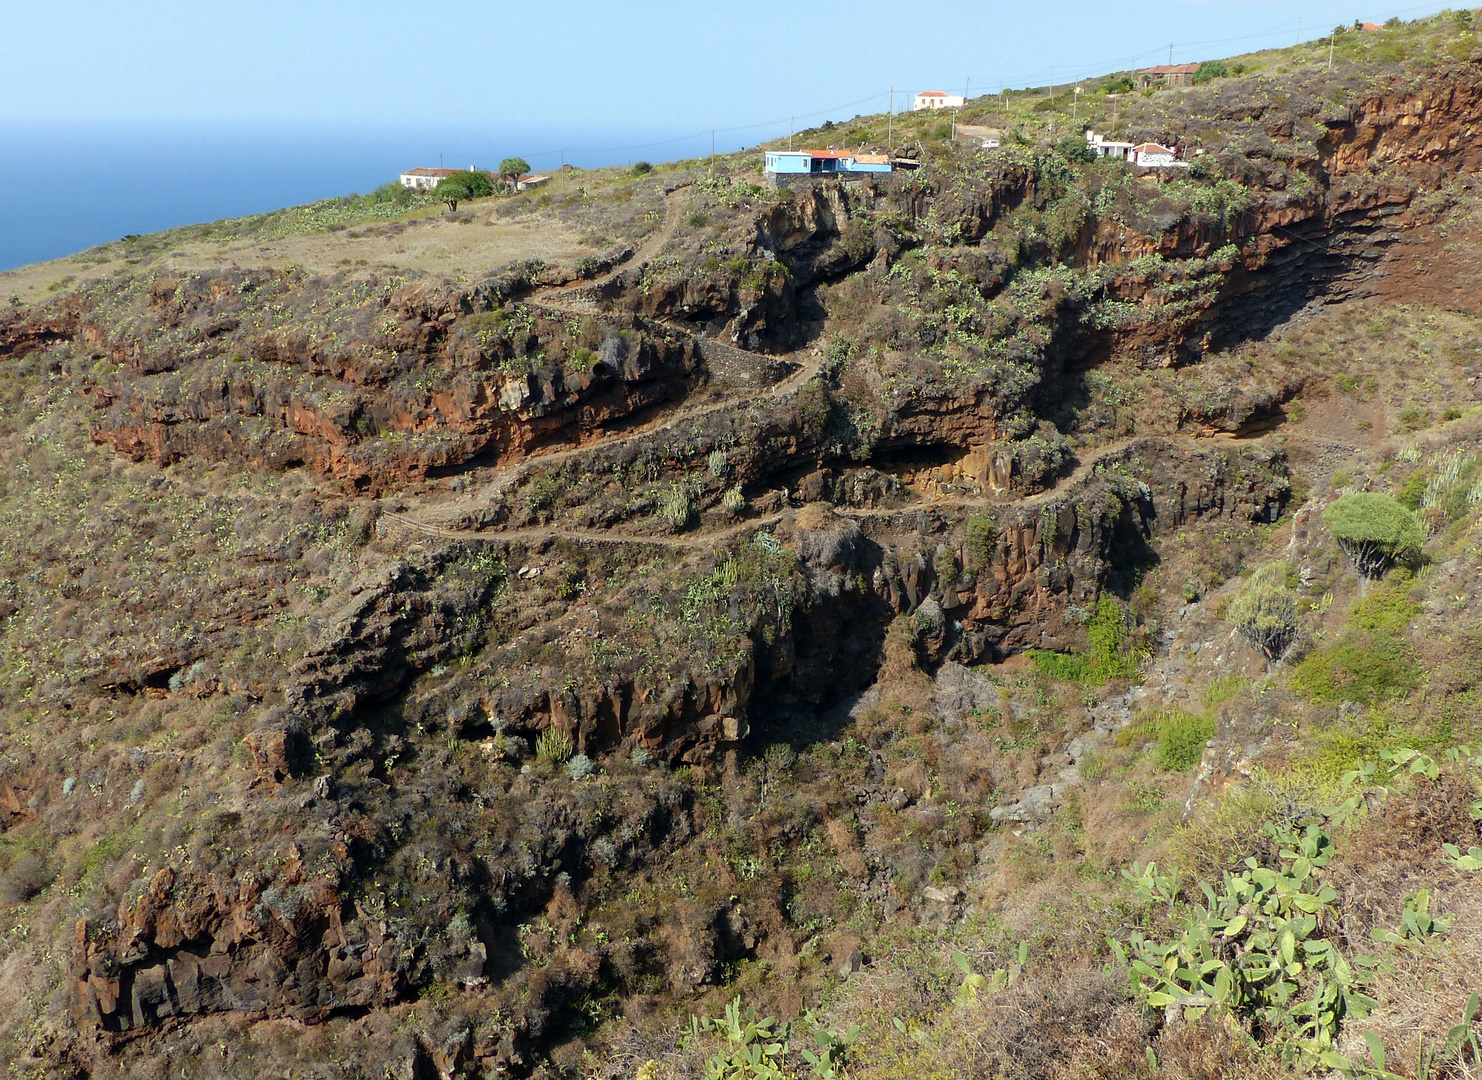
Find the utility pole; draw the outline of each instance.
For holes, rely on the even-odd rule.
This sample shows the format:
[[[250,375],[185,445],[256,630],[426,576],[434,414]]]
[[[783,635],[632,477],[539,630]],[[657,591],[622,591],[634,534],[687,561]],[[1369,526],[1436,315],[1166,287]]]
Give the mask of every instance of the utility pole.
[[[1336,33],[1336,29],[1330,34],[1330,49],[1328,61],[1328,71],[1331,72],[1333,67],[1334,49]]]
[[[888,126],[887,153],[893,156],[894,152],[893,143],[893,84],[890,90],[888,116]]]
[[[790,115],[789,140],[789,151],[793,151],[794,125],[794,117]]]
[[[1174,45],[1170,43],[1169,50],[1169,58],[1168,63],[1170,67],[1172,64],[1172,60]]]
[[[715,153],[716,147],[715,140],[716,132],[714,128],[712,131],[712,148],[710,162],[710,169],[713,174],[715,165]]]
[[[1049,97],[1050,107],[1048,111],[1050,130],[1052,136],[1054,132],[1054,121],[1053,104],[1054,94],[1053,65],[1050,66]]]

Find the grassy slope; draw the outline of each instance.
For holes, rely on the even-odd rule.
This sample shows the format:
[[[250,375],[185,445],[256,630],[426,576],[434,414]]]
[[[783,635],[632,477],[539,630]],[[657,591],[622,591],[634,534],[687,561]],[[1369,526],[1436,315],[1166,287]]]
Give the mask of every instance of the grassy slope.
[[[1232,648],[1221,662],[1161,657],[1147,676],[1162,698],[1085,772],[1092,782],[1062,815],[1038,830],[989,832],[978,811],[1033,779],[1036,761],[1086,724],[1089,692],[1020,668],[996,673],[1005,707],[958,724],[932,720],[926,679],[903,664],[876,710],[835,747],[806,748],[800,761],[747,761],[733,791],[697,775],[695,789],[718,804],[710,823],[728,854],[717,862],[666,867],[652,902],[692,870],[726,873],[816,908],[817,942],[796,961],[745,964],[703,1004],[713,1012],[731,992],[791,1012],[813,995],[829,1026],[865,1025],[853,1059],[856,1075],[962,1075],[985,1065],[1008,1075],[1138,1075],[1149,1044],[1174,1073],[1252,1075],[1280,1070],[1270,1053],[1213,1031],[1156,1030],[1102,971],[1105,933],[1165,926],[1158,912],[1139,908],[1117,874],[1129,860],[1155,858],[1206,876],[1258,846],[1254,826],[1271,814],[1319,812],[1337,798],[1336,780],[1357,761],[1402,744],[1440,748],[1482,736],[1478,657],[1479,508],[1464,497],[1478,474],[1476,412],[1445,420],[1482,342],[1474,319],[1415,307],[1344,328],[1341,320],[1299,328],[1219,361],[1238,374],[1287,361],[1309,375],[1292,431],[1364,446],[1337,464],[1314,455],[1302,475],[1314,497],[1358,483],[1398,492],[1423,488],[1453,446],[1464,451],[1459,487],[1444,496],[1423,567],[1365,596],[1316,526],[1295,549],[1283,525],[1246,564],[1289,555],[1315,571],[1303,594],[1307,635],[1297,654],[1272,672]],[[151,623],[128,631],[144,653],[168,653],[172,618],[209,595],[246,591],[261,598],[262,616],[234,618],[227,711],[275,682],[348,579],[368,535],[363,524],[290,478],[237,477],[195,466],[127,466],[89,442],[86,403],[52,388],[38,366],[8,370],[5,437],[17,466],[3,493],[5,578],[45,600],[10,617],[5,675],[25,703],[6,716],[12,746],[36,745],[45,766],[66,773],[69,756],[116,744],[152,753],[142,805],[163,801],[180,784],[168,758],[181,730],[207,728],[177,716],[161,725],[166,703],[142,694],[79,717],[46,696],[46,674],[107,677],[104,645],[123,628],[69,623],[69,580],[86,579],[99,528],[113,521],[115,590]],[[1374,988],[1382,1006],[1368,1026],[1402,1059],[1453,1022],[1467,990],[1480,984],[1474,944],[1482,923],[1476,880],[1449,870],[1426,823],[1432,792],[1403,782],[1369,814],[1339,828],[1333,875],[1353,908],[1347,936],[1361,941],[1370,925],[1395,925],[1404,895],[1425,886],[1458,922],[1436,941],[1392,953]],[[38,1011],[62,977],[60,965],[37,963],[24,940],[62,940],[105,859],[96,830],[54,840],[45,825],[4,833],[5,898],[25,914],[6,933],[9,973]],[[288,259],[318,212],[161,234],[0,279],[38,294],[61,268],[81,278],[126,266],[167,267],[171,258],[219,258]],[[602,252],[643,236],[660,181],[604,174],[564,179],[546,193],[557,204],[579,184],[602,193],[599,211],[521,204],[519,213],[550,213],[582,240],[560,253]],[[1176,640],[1181,647],[1228,635],[1218,613],[1224,576],[1205,551],[1172,552],[1133,602],[1143,619],[1176,621],[1185,583],[1212,590]],[[1229,787],[1186,824],[1181,809],[1196,780],[1158,750],[1163,707],[1213,719]],[[906,889],[953,881],[975,861],[987,869],[961,922],[926,903],[888,922],[856,903],[850,881],[890,859]],[[1459,37],[1443,19],[1338,41],[1338,60],[1410,64]],[[865,843],[846,807],[846,781],[865,774],[865,745],[880,749],[890,785],[924,793],[916,807],[878,816]],[[606,1063],[682,1068],[713,1049],[704,1039],[679,1052],[663,1049],[672,1012],[631,1032],[615,1021]],[[952,999],[962,976],[949,957],[959,947],[979,972],[1006,965],[1020,940],[1029,941],[1030,967],[1007,992],[974,1005]],[[1019,129],[1032,141],[1068,119],[1069,94],[1041,109],[1034,94],[1011,95],[1004,113],[977,99],[965,118]],[[398,265],[375,211],[334,223],[372,230],[363,254],[344,233],[320,234],[316,258]],[[1190,391],[1173,373],[1108,372],[1125,408]],[[1401,676],[1345,668],[1351,635],[1376,635],[1405,662]],[[1157,133],[1177,111],[1162,96],[1117,105],[1122,129]],[[1250,71],[1310,70],[1326,62],[1326,47],[1315,45],[1244,58]],[[768,768],[788,776],[756,828],[734,826],[722,800],[745,809],[766,790]],[[445,233],[492,231],[513,212],[484,203],[469,224],[428,222]],[[19,671],[38,657],[18,644],[53,637],[75,647],[44,659],[51,672]],[[238,730],[231,716],[214,717],[219,768],[228,768]],[[1363,690],[1357,710],[1312,687],[1323,663],[1329,685]],[[523,241],[488,252],[488,265],[549,254]],[[830,974],[856,945],[871,965],[842,984]],[[867,117],[830,139],[878,141],[882,119]],[[940,118],[898,118],[897,123],[929,145]],[[1079,105],[1102,125],[1110,104],[1094,89]],[[1356,93],[1375,68],[1338,73]],[[1476,776],[1458,769],[1448,784],[1465,791]],[[293,500],[290,521],[262,514]],[[224,565],[252,575],[251,583],[221,576]],[[171,845],[164,833],[144,839],[148,850]],[[609,921],[632,916],[620,896]],[[432,216],[424,209],[404,218],[414,228]]]

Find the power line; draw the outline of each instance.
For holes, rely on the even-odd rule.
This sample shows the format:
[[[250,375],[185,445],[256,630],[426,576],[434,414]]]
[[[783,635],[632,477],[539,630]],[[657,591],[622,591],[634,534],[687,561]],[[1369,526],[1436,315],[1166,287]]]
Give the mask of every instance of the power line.
[[[1181,49],[1235,43],[1279,36],[1298,28],[1303,24],[1301,19],[1293,19],[1258,32],[1214,39],[1174,42],[1173,49]],[[1091,69],[1102,69],[1106,74],[1121,70],[1121,66],[1161,54],[1163,46],[1135,54],[1109,60],[1090,61],[1072,65],[1056,64],[1062,71],[1068,69],[1084,72],[1080,77],[1094,77]],[[1383,15],[1385,19],[1427,10],[1442,10],[1433,2],[1390,11]],[[1035,78],[1048,69],[1043,67],[1029,73],[1028,78]],[[1004,82],[1023,82],[1026,76]]]
[[[614,154],[667,147],[700,140],[709,134],[713,141],[716,135],[758,130],[766,128],[779,129],[785,124],[794,132],[797,121],[836,113],[886,99],[893,119],[893,89],[874,94],[846,103],[783,119],[700,130],[693,133],[645,143],[622,146],[578,149],[556,149],[537,151],[527,155],[536,158],[559,156],[564,164],[567,155]],[[966,83],[976,80],[985,85],[992,85],[996,80],[1002,93],[1012,82],[1032,84],[1042,74],[1047,74],[1053,87],[1054,69],[1077,71],[1074,81],[1115,73],[1132,64],[1160,55],[1163,50],[1161,46],[1135,54],[1072,65],[1048,65],[1014,79],[992,79],[980,76],[969,76]],[[1299,18],[1254,33],[1194,41],[1176,42],[1169,46],[1170,54],[1175,50],[1252,41],[1283,35],[1303,26],[1303,21]],[[1426,10],[1440,10],[1434,2],[1389,11],[1383,17],[1391,18]]]

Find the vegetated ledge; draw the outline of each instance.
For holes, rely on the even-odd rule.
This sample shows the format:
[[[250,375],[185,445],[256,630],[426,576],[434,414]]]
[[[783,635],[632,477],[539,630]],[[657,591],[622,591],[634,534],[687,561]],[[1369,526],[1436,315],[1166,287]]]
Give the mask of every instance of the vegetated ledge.
[[[969,528],[926,509],[904,531],[810,506],[772,531],[777,549],[760,549],[755,539],[717,555],[702,580],[726,579],[724,568],[757,556],[764,572],[791,574],[791,616],[779,621],[770,602],[777,581],[739,571],[708,603],[756,612],[737,640],[707,642],[734,650],[737,665],[711,673],[670,668],[652,683],[641,673],[585,668],[597,658],[580,643],[616,638],[632,649],[643,643],[643,625],[583,624],[581,611],[551,625],[511,585],[514,544],[437,544],[359,586],[332,634],[302,662],[298,680],[246,741],[259,770],[259,798],[291,805],[310,822],[280,867],[243,892],[224,881],[185,879],[163,870],[137,902],[79,932],[86,947],[75,976],[96,1021],[109,1031],[131,1031],[169,1017],[246,1010],[320,1018],[338,1009],[393,1004],[423,978],[415,950],[343,895],[351,882],[375,879],[401,858],[396,828],[371,791],[410,792],[449,782],[448,739],[520,756],[546,731],[564,732],[578,753],[619,760],[639,750],[701,764],[745,736],[757,709],[821,707],[870,683],[884,650],[886,630],[897,613],[913,612],[923,660],[976,659],[1025,647],[1057,646],[1076,635],[1075,611],[1092,605],[1110,566],[1148,559],[1157,533],[1198,524],[1266,520],[1277,514],[1286,490],[1280,458],[1250,448],[1183,450],[1153,439],[1133,447],[1101,475],[1031,510],[1008,509]],[[521,919],[548,903],[558,874],[588,875],[596,834],[521,869],[478,858],[453,876],[479,926]],[[559,667],[502,656],[512,640],[539,651],[531,633],[562,646]],[[518,555],[558,578],[572,567],[558,544],[538,544]],[[480,615],[492,608],[495,622],[524,609],[540,621],[485,638]],[[483,981],[484,962],[472,952],[435,961]],[[1163,478],[1156,488],[1117,475],[1132,460]],[[382,762],[403,756],[413,772],[393,783]],[[324,853],[304,850],[306,832],[322,839]],[[478,673],[503,672],[493,685]],[[441,669],[459,655],[470,662]]]
[[[1033,377],[1052,394],[1059,369],[1125,355],[1170,364],[1265,330],[1316,296],[1348,292],[1391,238],[1417,193],[1476,173],[1481,152],[1464,133],[1482,108],[1482,72],[1469,63],[1438,69],[1426,81],[1300,118],[1312,141],[1296,139],[1288,116],[1276,126],[1294,141],[1277,190],[1253,184],[1224,216],[1185,211],[1166,229],[1111,202],[1107,214],[1088,213],[1058,252],[1021,240],[1017,264],[975,268],[962,262],[967,250],[989,246],[1019,208],[1047,207],[1055,182],[1043,163],[961,166],[859,185],[808,187],[766,203],[748,195],[733,212],[745,222],[740,261],[759,270],[754,282],[726,265],[710,271],[701,252],[688,247],[613,276],[598,290],[604,306],[636,317],[541,311],[539,276],[511,274],[469,291],[423,282],[260,272],[144,274],[65,295],[47,307],[0,315],[0,357],[64,340],[74,342],[76,359],[65,372],[100,403],[98,436],[131,455],[167,462],[192,452],[274,468],[300,461],[372,493],[471,459],[513,461],[544,445],[579,443],[585,433],[690,393],[706,374],[694,347],[700,330],[754,347],[793,348],[804,328],[797,312],[821,284],[858,280],[867,291],[904,252],[927,249],[941,269],[976,274],[987,297],[1013,292]],[[1027,408],[990,379],[976,387],[926,386],[903,402],[882,402],[885,435],[919,439],[931,432],[959,446],[1001,439]]]
[[[216,279],[140,280],[107,325],[22,313],[6,323],[7,357],[44,349],[57,383],[93,392],[102,405],[99,427],[148,460],[212,457],[280,468],[297,461],[375,492],[442,469],[515,461],[538,447],[571,446],[561,465],[592,480],[546,499],[558,469],[533,461],[508,490],[526,519],[498,516],[401,537],[388,513],[370,566],[293,672],[258,705],[229,769],[193,780],[220,800],[151,860],[101,891],[76,930],[75,999],[116,1053],[178,1023],[227,1016],[325,1021],[461,991],[480,1021],[410,1035],[392,1051],[419,1068],[528,1070],[601,997],[687,996],[756,959],[784,963],[807,947],[807,887],[714,847],[729,812],[706,779],[737,775],[747,730],[827,747],[832,704],[871,683],[891,657],[925,667],[1077,645],[1099,593],[1124,587],[1180,533],[1231,544],[1279,518],[1291,492],[1278,442],[1135,439],[1101,457],[1113,425],[1095,419],[1083,374],[1102,365],[1196,365],[1218,340],[1256,332],[1305,299],[1361,289],[1377,222],[1422,222],[1413,186],[1447,162],[1476,167],[1460,142],[1431,159],[1394,98],[1378,97],[1353,138],[1400,171],[1340,211],[1330,185],[1226,224],[1119,233],[1116,252],[1067,234],[1063,249],[1007,256],[1007,215],[1050,198],[1033,186],[1059,166],[1012,163],[986,179],[966,170],[857,190],[828,186],[757,210],[781,271],[720,264],[735,285],[694,286],[660,272],[609,281],[594,311],[539,295],[528,281],[496,298],[438,285],[323,282],[260,274],[264,321],[246,337]],[[823,362],[771,420],[775,434],[748,443],[724,425],[678,423],[638,480],[598,437],[605,425],[652,413],[708,387],[699,330],[770,348],[815,342]],[[1014,451],[1015,490],[851,499],[846,490],[874,463],[926,446]],[[913,888],[950,862],[868,865],[847,822],[834,831],[859,894],[889,904],[892,873]],[[847,805],[908,811],[914,794],[888,782],[873,753],[839,740],[838,760],[854,754]],[[581,383],[579,368],[639,332],[654,365]],[[614,933],[583,923],[609,890],[647,889],[662,870],[683,877],[684,890],[607,909]],[[694,480],[706,518],[660,528],[653,490]],[[795,843],[800,824],[768,816],[765,773],[757,817],[765,851]],[[40,771],[11,800],[41,817],[65,807]],[[522,372],[531,408],[493,407],[488,385]],[[447,444],[400,446],[375,425],[414,416],[417,435],[448,436]],[[1237,431],[1247,404],[1221,400],[1188,418]],[[609,488],[605,536],[578,535],[577,516]],[[945,325],[943,295],[1005,321]],[[321,347],[292,344],[332,298]],[[720,528],[723,492],[740,486],[752,501]],[[157,668],[142,683],[170,704],[172,668]],[[952,667],[976,710],[997,695]],[[452,393],[466,369],[486,381],[485,399]],[[431,485],[406,497],[438,509],[447,489]],[[705,196],[757,199],[728,181]],[[911,822],[945,821],[948,810],[927,806]],[[1139,255],[1136,236],[1173,244]],[[1048,465],[1024,465],[1035,438]],[[341,414],[348,386],[362,409]],[[1425,99],[1451,123],[1442,95]]]

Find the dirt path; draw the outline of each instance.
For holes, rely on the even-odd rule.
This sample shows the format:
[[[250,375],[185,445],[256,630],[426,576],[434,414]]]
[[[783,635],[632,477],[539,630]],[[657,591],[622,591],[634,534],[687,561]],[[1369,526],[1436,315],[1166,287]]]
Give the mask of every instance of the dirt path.
[[[759,518],[744,520],[725,528],[699,533],[664,536],[642,536],[591,529],[574,529],[555,526],[537,526],[506,530],[480,530],[454,529],[440,523],[450,515],[383,513],[382,518],[407,529],[440,539],[488,542],[567,540],[580,542],[646,545],[682,550],[711,548],[747,531],[762,529],[782,519],[782,511]],[[900,507],[859,508],[835,507],[835,512],[850,519],[861,520],[899,516],[935,509],[951,509],[1037,506],[1065,492],[1088,478],[1097,465],[1142,441],[1155,440],[1196,443],[1208,440],[1188,435],[1167,436],[1136,436],[1120,439],[1097,448],[1049,489],[1016,500],[990,496],[969,496],[927,499]],[[462,505],[452,508],[464,513],[469,507]],[[555,454],[535,460],[548,462]],[[581,448],[563,454],[578,452]]]
[[[758,401],[776,401],[789,396],[824,369],[822,352],[810,350],[767,356],[771,361],[796,364],[796,370],[783,379],[749,394],[732,394],[725,400],[704,404],[682,401],[678,407],[658,414],[620,433],[528,457],[518,463],[489,469],[477,491],[465,497],[428,504],[407,513],[385,513],[382,518],[401,527],[440,539],[517,542],[562,539],[580,542],[634,544],[691,550],[717,545],[742,532],[766,527],[781,518],[781,514],[740,522],[723,529],[687,535],[641,536],[598,530],[541,526],[507,530],[476,530],[451,528],[449,523],[488,506],[539,467],[553,466],[596,450],[609,450],[654,437],[656,433],[727,411],[744,409]],[[1276,428],[1247,439],[1228,433],[1130,436],[1100,446],[1078,461],[1074,469],[1045,490],[1019,498],[985,495],[926,499],[905,506],[885,508],[835,508],[839,514],[860,520],[898,516],[935,508],[948,509],[1039,506],[1085,481],[1100,464],[1142,441],[1215,442],[1261,442],[1272,434],[1357,453],[1362,447]],[[665,193],[664,221],[629,256],[597,278],[534,290],[524,300],[532,306],[577,315],[601,314],[594,292],[630,269],[642,270],[675,234],[682,208],[682,185]],[[728,346],[696,336],[691,329],[655,317],[654,323],[692,340],[699,350]]]
[[[642,536],[597,530],[572,529],[553,526],[537,526],[503,531],[463,530],[445,528],[403,514],[387,512],[382,514],[383,519],[422,534],[441,539],[484,542],[540,542],[551,540],[655,546],[683,550],[693,550],[709,548],[747,531],[763,529],[781,520],[785,514],[779,512],[754,519],[748,519],[722,529],[699,533],[664,536]]]
[[[565,297],[601,287],[631,268],[642,268],[647,262],[651,261],[672,237],[677,226],[681,207],[677,194],[690,185],[683,184],[666,192],[664,220],[631,254],[604,273],[593,278],[556,286],[550,286],[534,291],[526,298],[526,302],[576,314],[591,314],[597,309],[594,301],[586,301],[579,306],[563,306]]]
[[[487,506],[536,467],[555,465],[593,450],[618,447],[650,437],[658,431],[755,402],[759,398],[775,401],[790,394],[823,370],[823,357],[798,350],[781,354],[755,354],[774,363],[795,364],[797,369],[785,378],[746,397],[706,404],[682,403],[612,437],[600,438],[549,452],[535,454],[518,463],[489,470],[488,479],[470,498],[431,505],[413,514],[394,515],[396,519],[411,528],[428,528],[436,535],[460,536],[464,534],[446,528],[447,521]],[[681,185],[665,193],[665,221],[626,260],[599,277],[561,286],[549,286],[530,293],[525,300],[526,304],[575,315],[600,313],[594,300],[570,304],[565,298],[602,286],[630,268],[641,268],[657,254],[673,235],[683,206],[677,195],[690,185]],[[653,322],[696,342],[698,349],[730,347],[698,337],[689,329],[656,318]]]
[[[744,399],[735,398],[708,404],[683,404],[673,411],[664,412],[618,435],[532,456],[518,463],[492,469],[488,481],[470,498],[457,502],[436,504],[415,515],[416,519],[433,526],[487,505],[538,467],[552,466],[598,449],[608,450],[645,439],[664,429],[726,411],[743,409],[759,400],[776,401],[789,395],[823,370],[823,356],[806,355],[798,362],[801,351],[768,356],[775,361],[798,363],[797,370],[779,382]]]

